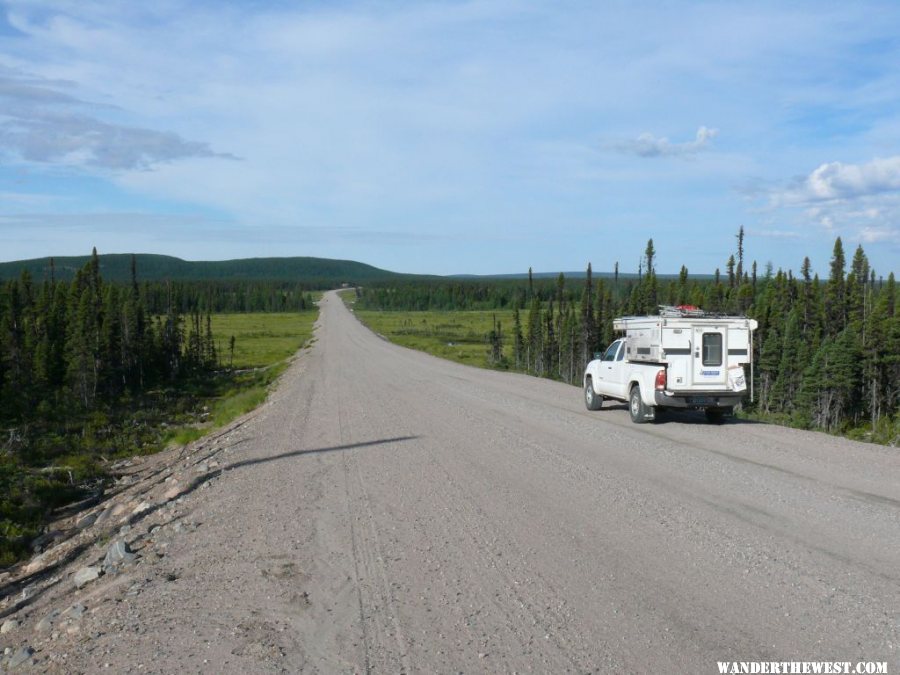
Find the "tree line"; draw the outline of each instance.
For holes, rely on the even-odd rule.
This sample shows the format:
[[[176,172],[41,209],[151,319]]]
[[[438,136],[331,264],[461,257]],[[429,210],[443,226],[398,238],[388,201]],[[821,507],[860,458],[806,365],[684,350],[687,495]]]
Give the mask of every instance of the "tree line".
[[[301,311],[312,308],[312,299],[302,285],[279,282],[240,281],[140,282],[133,256],[130,283],[106,283],[102,278],[96,249],[92,257],[69,281],[55,279],[53,275],[36,284],[27,271],[0,286],[0,423],[27,429],[29,419],[46,419],[61,411],[84,413],[145,392],[218,367],[218,356],[211,329],[212,312]]]
[[[512,326],[505,335],[498,322],[485,337],[488,363],[579,385],[586,363],[614,339],[613,318],[626,315],[657,314],[659,305],[693,305],[712,312],[749,316],[760,323],[754,342],[754,387],[757,398],[745,407],[763,417],[799,427],[839,432],[895,445],[900,439],[900,320],[897,310],[897,289],[893,272],[886,280],[876,276],[861,245],[857,247],[848,268],[841,238],[835,241],[827,280],[811,273],[811,260],[804,258],[798,275],[768,265],[761,271],[755,261],[745,265],[744,228],[739,229],[736,249],[726,261],[724,275],[718,268],[712,278],[692,278],[684,265],[677,277],[661,278],[656,274],[656,250],[649,239],[636,276],[620,278],[617,264],[614,273],[596,279],[589,264],[583,279],[571,280],[560,274],[555,280],[535,279],[530,271],[527,279],[486,282],[447,281],[388,285],[360,290],[359,306],[376,310],[513,309]]]
[[[25,271],[20,278],[6,283],[0,298],[0,421],[27,429],[30,420],[45,420],[61,413],[78,415],[116,402],[126,394],[137,395],[163,383],[174,383],[184,376],[214,369],[218,362],[210,326],[210,313],[202,314],[197,306],[183,314],[179,288],[170,286],[164,299],[156,296],[156,289],[145,287],[142,293],[135,271],[131,285],[103,283],[96,254],[76,275],[71,282],[48,280],[36,285]]]
[[[172,305],[182,313],[197,311],[202,313],[289,312],[305,311],[313,308],[313,301],[306,283],[275,281],[241,280],[204,280],[200,281],[175,281],[171,282],[147,281],[140,284],[139,294],[148,312],[152,314],[163,314]]]

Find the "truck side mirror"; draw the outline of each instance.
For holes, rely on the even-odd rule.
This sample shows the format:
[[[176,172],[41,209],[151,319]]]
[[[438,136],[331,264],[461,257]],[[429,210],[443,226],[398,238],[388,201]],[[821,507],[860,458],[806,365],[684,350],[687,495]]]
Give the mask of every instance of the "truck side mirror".
[[[601,352],[594,352],[593,357],[594,360],[601,360],[603,356],[603,353]]]

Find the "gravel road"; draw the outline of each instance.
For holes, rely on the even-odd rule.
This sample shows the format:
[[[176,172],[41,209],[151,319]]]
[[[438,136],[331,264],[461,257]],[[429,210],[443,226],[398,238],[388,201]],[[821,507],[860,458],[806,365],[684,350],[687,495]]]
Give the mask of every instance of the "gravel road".
[[[190,495],[197,530],[172,539],[165,555],[169,583],[150,584],[132,603],[118,603],[122,628],[94,636],[91,655],[73,646],[67,668],[176,672],[715,672],[718,660],[887,660],[890,673],[900,670],[900,453],[895,449],[744,421],[711,427],[701,417],[672,417],[652,425],[633,425],[623,405],[586,412],[579,389],[546,380],[465,367],[392,345],[361,326],[333,292],[323,298],[316,342],[293,365],[261,412],[231,435],[233,465],[205,489]]]

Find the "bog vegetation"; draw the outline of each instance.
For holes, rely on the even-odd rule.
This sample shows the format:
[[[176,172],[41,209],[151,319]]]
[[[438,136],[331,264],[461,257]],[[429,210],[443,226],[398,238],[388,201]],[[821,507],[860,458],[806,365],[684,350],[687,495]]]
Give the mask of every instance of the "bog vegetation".
[[[468,365],[483,366],[490,360],[486,351],[487,338],[498,325],[511,325],[513,310],[508,309],[488,310],[434,311],[375,311],[358,309],[352,299],[344,294],[345,301],[349,300],[358,318],[372,330],[403,346],[427,352],[436,356]]]
[[[472,329],[458,327],[466,316],[456,310],[489,312],[492,321],[477,331],[483,364],[579,384],[586,363],[614,339],[613,317],[658,313],[658,305],[694,305],[709,311],[750,316],[759,322],[754,348],[756,402],[744,409],[751,414],[780,423],[894,445],[900,443],[900,315],[897,311],[897,290],[893,272],[885,280],[872,270],[862,247],[857,247],[848,266],[840,237],[835,242],[827,280],[812,274],[810,259],[803,259],[798,276],[789,270],[758,269],[757,262],[744,265],[744,228],[740,229],[735,253],[728,258],[723,275],[718,269],[712,278],[692,278],[684,266],[677,277],[663,278],[656,276],[656,252],[650,239],[636,277],[620,277],[618,272],[594,279],[590,264],[583,279],[537,280],[530,273],[527,280],[478,281],[400,282],[361,289],[355,304],[358,315],[409,346],[466,342],[473,343]],[[418,312],[444,310],[444,317],[423,314],[424,322],[411,313],[392,323],[371,313],[397,311]],[[442,348],[451,355],[464,352],[449,346]]]
[[[308,338],[315,315],[311,295],[296,284],[253,282],[140,282],[133,262],[130,283],[107,283],[101,277],[97,253],[67,281],[58,280],[52,272],[38,283],[26,272],[0,288],[0,560],[0,568],[20,558],[55,508],[102,491],[105,479],[104,468],[113,457],[154,451],[172,441],[185,442],[202,435],[209,426],[223,423],[258,404],[270,383],[284,367],[283,361]],[[263,323],[254,314],[213,314],[222,311],[292,312]]]

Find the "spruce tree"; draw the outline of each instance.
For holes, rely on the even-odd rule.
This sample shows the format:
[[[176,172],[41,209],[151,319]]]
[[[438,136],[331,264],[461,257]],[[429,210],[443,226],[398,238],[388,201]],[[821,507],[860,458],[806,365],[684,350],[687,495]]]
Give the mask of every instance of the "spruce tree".
[[[827,316],[826,334],[833,336],[841,332],[846,326],[846,320],[847,312],[845,292],[845,258],[841,238],[837,237],[834,245],[830,268],[829,279],[826,286],[826,296],[825,300]]]
[[[526,367],[529,372],[542,373],[541,361],[542,343],[542,332],[541,311],[540,300],[536,297],[532,297],[526,329]]]
[[[851,270],[846,280],[847,319],[849,323],[855,324],[859,330],[863,331],[863,342],[865,342],[865,323],[867,307],[867,301],[866,297],[869,283],[869,263],[861,245],[856,249],[851,266]]]
[[[518,370],[523,369],[526,352],[525,341],[523,334],[519,309],[515,307],[513,315],[514,326],[513,351],[515,367]]]
[[[592,271],[591,264],[588,263],[584,288],[582,293],[581,306],[581,349],[579,366],[579,370],[583,369],[590,359],[596,345],[596,329],[593,310],[593,294]]]

